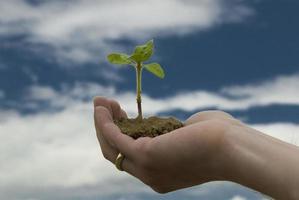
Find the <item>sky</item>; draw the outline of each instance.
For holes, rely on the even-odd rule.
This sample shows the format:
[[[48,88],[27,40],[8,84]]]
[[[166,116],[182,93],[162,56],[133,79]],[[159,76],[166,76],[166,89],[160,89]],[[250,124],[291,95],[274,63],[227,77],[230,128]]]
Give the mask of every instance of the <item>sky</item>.
[[[104,159],[96,139],[93,123],[93,111],[92,98],[97,95],[106,96],[117,100],[132,118],[137,112],[135,101],[135,73],[132,68],[111,66],[106,60],[106,55],[111,52],[123,52],[129,54],[135,45],[144,43],[153,38],[155,42],[155,54],[151,60],[160,63],[165,70],[166,76],[164,80],[160,80],[148,73],[143,73],[143,110],[146,115],[174,116],[182,120],[199,111],[214,109],[224,110],[252,127],[292,144],[299,145],[299,39],[298,12],[299,2],[295,0],[152,0],[145,1],[131,0],[124,1],[117,0],[0,0],[0,180],[0,199],[17,200],[93,200],[97,199],[110,200],[151,200],[155,199],[168,200],[191,200],[195,199],[224,200],[263,200],[269,198],[257,192],[236,184],[227,182],[214,182],[162,195],[154,192],[138,180],[125,173],[117,171],[113,165]]]

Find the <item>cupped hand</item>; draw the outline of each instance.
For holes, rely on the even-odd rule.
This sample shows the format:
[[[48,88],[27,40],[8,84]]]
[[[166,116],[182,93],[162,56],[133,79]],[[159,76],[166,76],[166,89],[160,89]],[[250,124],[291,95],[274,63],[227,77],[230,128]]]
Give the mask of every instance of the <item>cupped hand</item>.
[[[222,180],[226,169],[227,163],[225,158],[223,140],[227,131],[234,126],[242,126],[242,123],[235,119],[229,114],[219,111],[208,111],[196,113],[187,120],[184,127],[154,138],[145,137],[135,140],[128,136],[121,133],[120,129],[114,124],[113,120],[128,116],[125,113],[117,102],[103,97],[96,97],[94,101],[95,115],[95,124],[97,135],[104,157],[113,163],[120,151],[125,157],[122,166],[125,171],[134,176],[149,186],[154,190],[160,193],[164,193],[188,187],[215,180]]]

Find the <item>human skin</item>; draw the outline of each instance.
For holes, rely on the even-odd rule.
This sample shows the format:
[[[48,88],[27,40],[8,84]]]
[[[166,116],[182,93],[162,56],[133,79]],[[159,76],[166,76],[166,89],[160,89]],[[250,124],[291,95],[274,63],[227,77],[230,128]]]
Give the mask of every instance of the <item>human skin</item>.
[[[104,157],[114,163],[119,151],[125,156],[122,166],[125,171],[143,182],[159,193],[165,193],[180,189],[189,187],[212,181],[222,180],[235,182],[253,189],[277,199],[288,200],[299,200],[299,148],[269,136],[249,127],[245,124],[226,113],[221,111],[208,111],[196,113],[186,120],[184,127],[154,138],[145,137],[135,140],[128,136],[121,133],[120,129],[114,124],[113,120],[123,117],[127,117],[125,112],[116,101],[101,97],[94,98],[94,110],[95,124],[97,135],[101,148]]]

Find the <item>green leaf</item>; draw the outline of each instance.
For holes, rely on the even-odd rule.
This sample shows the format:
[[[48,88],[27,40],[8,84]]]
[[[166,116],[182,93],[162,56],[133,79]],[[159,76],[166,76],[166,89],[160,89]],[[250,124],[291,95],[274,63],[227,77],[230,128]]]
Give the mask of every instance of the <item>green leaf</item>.
[[[130,59],[129,55],[128,55],[121,53],[111,53],[113,54],[109,54],[107,57],[108,61],[113,64],[132,64],[132,60]]]
[[[144,68],[147,69],[147,70],[155,75],[160,78],[163,79],[165,75],[164,72],[163,68],[159,65],[161,64],[155,63],[152,63],[144,65]]]
[[[147,44],[136,46],[134,51],[130,58],[135,61],[138,62],[143,62],[147,60],[152,56],[153,52],[154,44],[153,40],[151,40],[146,43]]]

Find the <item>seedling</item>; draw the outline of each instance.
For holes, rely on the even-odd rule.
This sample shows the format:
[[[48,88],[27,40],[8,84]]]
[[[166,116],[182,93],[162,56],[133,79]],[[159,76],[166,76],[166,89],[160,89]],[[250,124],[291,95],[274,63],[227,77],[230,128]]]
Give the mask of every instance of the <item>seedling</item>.
[[[110,63],[120,65],[130,65],[134,67],[136,71],[136,96],[138,112],[138,116],[133,119],[123,118],[115,120],[114,119],[114,123],[120,128],[121,132],[135,139],[142,137],[155,137],[172,131],[178,128],[183,127],[183,123],[176,119],[172,117],[164,118],[153,116],[147,118],[143,118],[142,112],[141,101],[141,92],[142,70],[145,69],[160,78],[164,78],[164,71],[160,64],[156,63],[145,63],[150,59],[153,54],[154,46],[153,40],[149,40],[146,44],[137,46],[131,55],[120,53],[113,53],[108,55],[107,58]]]
[[[136,98],[137,102],[138,114],[137,119],[142,120],[143,118],[141,103],[142,102],[141,97],[142,87],[141,83],[142,79],[142,70],[145,69],[160,78],[163,79],[165,75],[164,72],[163,68],[157,63],[153,63],[145,64],[144,62],[148,61],[151,57],[153,54],[154,46],[154,42],[155,41],[151,40],[146,43],[147,44],[136,46],[134,52],[130,55],[129,55],[122,53],[113,53],[108,55],[107,58],[110,63],[118,65],[130,65],[134,67],[136,71]]]

